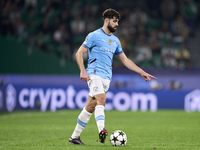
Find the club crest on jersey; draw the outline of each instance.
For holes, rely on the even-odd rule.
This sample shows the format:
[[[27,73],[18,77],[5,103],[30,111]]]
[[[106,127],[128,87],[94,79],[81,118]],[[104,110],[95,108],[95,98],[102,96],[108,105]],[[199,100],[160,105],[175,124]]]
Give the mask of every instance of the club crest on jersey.
[[[98,91],[98,87],[94,87],[93,89],[96,93]]]
[[[109,45],[113,44],[112,43],[111,39],[108,40]]]
[[[114,40],[113,45],[116,46],[116,41],[115,42]]]

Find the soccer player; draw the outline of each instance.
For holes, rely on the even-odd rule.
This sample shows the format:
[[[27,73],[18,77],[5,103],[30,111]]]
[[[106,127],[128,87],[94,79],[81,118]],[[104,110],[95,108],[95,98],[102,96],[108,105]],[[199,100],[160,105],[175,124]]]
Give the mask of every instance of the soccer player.
[[[123,64],[125,66],[129,69],[139,74],[148,82],[152,78],[156,79],[157,78],[147,73],[139,67],[133,62],[127,58],[122,49],[119,39],[111,33],[115,32],[118,26],[118,22],[120,18],[120,14],[116,10],[112,9],[108,9],[103,12],[103,18],[104,22],[103,27],[93,32],[89,33],[85,40],[78,50],[76,54],[76,60],[80,70],[80,80],[87,82],[89,89],[89,94],[86,106],[83,109],[79,115],[77,120],[77,124],[69,140],[69,144],[84,144],[80,139],[80,135],[83,130],[86,126],[93,112],[95,117],[99,133],[99,142],[104,143],[108,133],[105,127],[105,116],[104,111],[106,99],[106,92],[108,91],[112,75],[112,61],[113,55],[116,55]],[[87,69],[85,69],[83,61],[83,54],[88,51],[89,57],[88,62]]]

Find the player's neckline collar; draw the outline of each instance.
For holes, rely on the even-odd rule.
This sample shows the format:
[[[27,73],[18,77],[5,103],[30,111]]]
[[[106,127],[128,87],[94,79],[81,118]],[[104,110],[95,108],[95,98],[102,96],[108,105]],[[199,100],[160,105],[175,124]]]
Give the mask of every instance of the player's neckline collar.
[[[113,35],[112,34],[111,32],[111,35],[106,34],[104,30],[101,28],[102,32],[109,36]]]

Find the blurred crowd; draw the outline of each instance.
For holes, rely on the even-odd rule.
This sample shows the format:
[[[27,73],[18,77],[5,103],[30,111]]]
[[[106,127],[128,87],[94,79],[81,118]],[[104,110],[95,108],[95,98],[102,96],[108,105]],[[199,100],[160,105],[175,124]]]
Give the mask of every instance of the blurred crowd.
[[[198,10],[200,2],[196,0],[142,0],[128,1],[123,5],[120,0],[68,0],[0,0],[0,33],[4,36],[8,37],[11,36],[16,38],[18,42],[22,42],[28,44],[30,54],[33,49],[38,49],[47,53],[56,55],[62,60],[67,60],[74,61],[74,55],[88,33],[97,29],[103,25],[102,14],[103,11],[108,8],[113,8],[120,12],[121,18],[117,32],[113,34],[119,37],[124,51],[130,59],[134,61],[138,65],[142,67],[153,68],[162,68],[183,69],[192,67],[190,49],[187,48],[187,40],[191,37],[195,37],[195,30],[198,26],[199,20],[199,14]],[[113,67],[120,67],[121,65],[115,58]],[[87,55],[84,55],[85,61],[87,60]]]

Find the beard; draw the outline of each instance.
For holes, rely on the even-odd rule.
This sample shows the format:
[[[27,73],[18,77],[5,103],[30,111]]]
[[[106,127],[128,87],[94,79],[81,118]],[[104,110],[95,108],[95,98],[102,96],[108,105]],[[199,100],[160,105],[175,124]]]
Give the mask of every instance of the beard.
[[[111,26],[110,23],[111,22],[109,22],[107,27],[111,33],[112,33],[116,31],[116,29],[113,29],[115,28]]]

